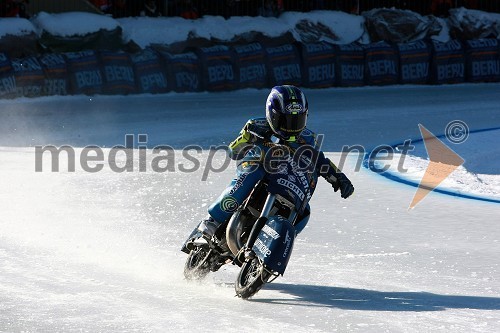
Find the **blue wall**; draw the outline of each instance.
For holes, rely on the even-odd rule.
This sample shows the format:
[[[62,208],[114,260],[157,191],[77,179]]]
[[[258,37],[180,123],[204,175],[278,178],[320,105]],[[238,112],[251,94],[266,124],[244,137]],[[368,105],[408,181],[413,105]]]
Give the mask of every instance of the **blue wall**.
[[[262,88],[280,84],[291,84],[312,88],[398,84],[449,84],[465,82],[500,82],[500,42],[495,39],[461,41],[455,40],[445,43],[423,40],[411,43],[392,45],[382,42],[366,45],[355,44],[345,45],[335,45],[324,42],[307,44],[291,43],[270,46],[257,42],[237,46],[219,45],[195,49],[179,54],[148,48],[134,54],[106,51],[87,51],[59,54],[48,54],[20,59],[10,59],[5,53],[0,53],[0,98],[31,97],[46,95],[86,94],[120,94],[213,91],[223,91],[245,88]]]

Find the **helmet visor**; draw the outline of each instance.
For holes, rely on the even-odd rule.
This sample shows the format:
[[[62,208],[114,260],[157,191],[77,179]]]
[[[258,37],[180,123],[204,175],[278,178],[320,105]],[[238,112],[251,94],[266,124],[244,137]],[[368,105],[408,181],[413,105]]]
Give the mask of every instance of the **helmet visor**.
[[[306,125],[307,117],[307,113],[302,113],[298,114],[285,114],[280,117],[279,129],[286,137],[293,136],[300,134]]]

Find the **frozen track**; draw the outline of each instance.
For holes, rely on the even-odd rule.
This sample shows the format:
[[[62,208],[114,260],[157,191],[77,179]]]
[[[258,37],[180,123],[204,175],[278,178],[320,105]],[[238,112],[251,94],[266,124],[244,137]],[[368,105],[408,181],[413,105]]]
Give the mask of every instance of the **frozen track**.
[[[123,143],[124,133],[148,133],[150,144],[165,143],[178,148],[186,144],[211,145],[229,141],[250,115],[261,112],[265,91],[248,91],[223,94],[204,94],[120,97],[72,97],[2,102],[0,146],[17,146],[0,149],[0,308],[0,331],[191,331],[205,328],[209,331],[269,331],[330,332],[335,331],[384,332],[496,332],[500,330],[500,232],[498,228],[499,205],[432,194],[411,212],[406,211],[415,189],[386,180],[365,170],[354,173],[352,159],[345,168],[356,187],[355,196],[344,201],[323,182],[312,202],[313,214],[310,224],[298,238],[286,275],[264,289],[249,302],[233,298],[234,267],[228,267],[199,284],[188,283],[181,278],[185,256],[177,250],[197,219],[204,217],[206,207],[220,192],[232,176],[233,167],[223,174],[211,174],[207,182],[200,181],[201,173],[112,173],[108,168],[98,173],[35,173],[33,148],[21,148],[31,144],[115,145]],[[309,124],[325,134],[327,151],[338,151],[343,144],[363,144],[369,146],[418,137],[417,123],[422,123],[438,135],[452,119],[466,120],[472,129],[500,125],[498,93],[499,85],[466,85],[449,87],[399,87],[308,91],[312,111]],[[340,154],[332,153],[333,160],[338,160]]]
[[[123,96],[67,97],[51,97],[36,99],[23,99],[16,101],[1,101],[0,144],[4,146],[31,146],[35,144],[70,144],[80,146],[91,144],[106,145],[122,144],[126,133],[148,133],[150,145],[168,144],[178,148],[189,144],[218,145],[233,138],[249,117],[263,116],[268,90],[246,90],[226,93],[212,93]],[[308,123],[312,129],[327,136],[323,147],[325,151],[339,151],[343,145],[361,144],[369,148],[382,144],[398,143],[408,138],[419,138],[418,122],[423,124],[436,135],[443,133],[446,125],[450,120],[459,119],[466,121],[471,130],[495,127],[500,125],[499,97],[500,84],[465,84],[450,86],[402,86],[341,89],[307,90],[311,112]]]

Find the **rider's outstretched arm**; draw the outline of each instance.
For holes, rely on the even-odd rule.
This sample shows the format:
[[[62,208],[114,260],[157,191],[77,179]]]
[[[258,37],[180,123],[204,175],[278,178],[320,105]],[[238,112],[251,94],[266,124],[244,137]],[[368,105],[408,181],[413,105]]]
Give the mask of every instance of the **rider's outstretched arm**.
[[[317,166],[317,170],[321,176],[325,178],[332,186],[336,192],[340,189],[342,198],[346,199],[354,192],[354,188],[351,182],[343,172],[329,159],[325,157],[323,152],[319,152],[319,154]]]

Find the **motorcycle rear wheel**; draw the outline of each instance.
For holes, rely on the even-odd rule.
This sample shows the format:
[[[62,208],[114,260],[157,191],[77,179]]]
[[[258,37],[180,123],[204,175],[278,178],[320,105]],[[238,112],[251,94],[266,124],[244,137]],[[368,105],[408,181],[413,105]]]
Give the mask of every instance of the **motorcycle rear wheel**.
[[[211,254],[212,250],[207,248],[201,247],[196,247],[192,250],[191,250],[186,261],[184,269],[184,275],[187,280],[199,280],[205,278],[210,271],[209,258]]]
[[[264,269],[263,263],[257,258],[252,259],[244,262],[237,277],[235,285],[235,289],[237,296],[243,298],[241,299],[246,299],[256,294],[262,287],[267,281],[270,276],[270,273]]]

